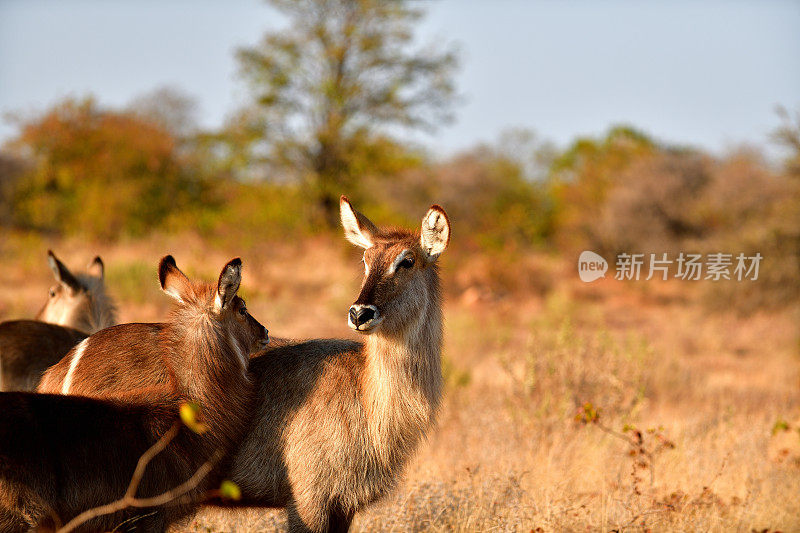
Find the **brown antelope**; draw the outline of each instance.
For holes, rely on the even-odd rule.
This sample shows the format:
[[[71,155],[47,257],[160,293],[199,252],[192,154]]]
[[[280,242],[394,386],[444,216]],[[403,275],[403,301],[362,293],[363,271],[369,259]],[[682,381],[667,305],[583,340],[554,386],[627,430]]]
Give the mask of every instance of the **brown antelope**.
[[[104,279],[104,266],[100,257],[95,257],[89,265],[86,274],[73,274],[55,255],[52,251],[48,251],[48,262],[57,282],[50,288],[48,300],[36,316],[36,320],[17,320],[0,323],[0,390],[34,390],[44,371],[57,362],[74,346],[88,335],[106,327],[116,324],[116,311],[113,301],[105,292]]]
[[[348,325],[366,336],[363,343],[341,340],[313,340],[275,348],[251,360],[250,368],[258,387],[257,405],[253,425],[236,454],[231,478],[243,490],[243,506],[287,507],[290,531],[347,531],[355,512],[387,493],[396,484],[407,462],[434,422],[441,395],[442,380],[440,356],[442,341],[442,315],[437,260],[448,244],[450,228],[444,209],[434,204],[424,216],[420,233],[397,229],[378,229],[342,196],[340,208],[346,239],[364,249],[365,275],[358,298],[349,310]]]
[[[107,381],[128,383],[126,401],[45,394],[0,393],[0,531],[21,531],[48,524],[48,508],[65,521],[83,511],[119,498],[125,491],[139,456],[170,427],[180,401],[194,401],[202,406],[207,430],[201,437],[184,430],[150,468],[139,495],[154,495],[186,482],[195,470],[218,450],[229,452],[241,439],[248,424],[254,396],[253,383],[247,372],[246,349],[266,344],[267,330],[248,314],[243,300],[237,296],[241,275],[241,260],[233,259],[223,269],[216,285],[191,282],[178,268],[170,255],[160,262],[159,273],[162,289],[177,302],[168,322],[161,324],[126,324],[106,329],[84,340],[44,377],[71,381],[73,389],[88,396],[109,386]],[[193,506],[186,504],[154,510],[134,510],[93,521],[86,530],[110,530],[133,516],[140,531],[161,531],[172,522],[186,515]],[[147,390],[135,390],[141,376],[135,364],[159,361],[163,372],[169,376],[157,386],[147,383]],[[214,486],[228,468],[224,460],[189,496],[194,500]],[[126,365],[114,366],[116,359],[126,360]]]
[[[167,256],[160,262],[159,275],[162,290],[177,302],[167,323],[124,324],[108,328],[87,338],[76,346],[60,361],[45,372],[37,390],[44,393],[70,394],[102,398],[127,397],[144,394],[152,387],[167,386],[179,391],[195,394],[206,384],[204,371],[216,358],[210,355],[223,350],[229,351],[228,356],[237,358],[244,373],[247,367],[249,354],[265,347],[268,341],[268,332],[248,312],[244,300],[237,296],[239,278],[235,278],[236,287],[227,287],[231,300],[221,300],[219,295],[215,296],[216,287],[209,284],[193,283],[178,269],[172,256]],[[235,259],[226,268],[241,269],[241,260]],[[205,327],[214,322],[218,321],[216,330]],[[225,333],[221,338],[217,330]],[[221,312],[231,309],[230,314]]]

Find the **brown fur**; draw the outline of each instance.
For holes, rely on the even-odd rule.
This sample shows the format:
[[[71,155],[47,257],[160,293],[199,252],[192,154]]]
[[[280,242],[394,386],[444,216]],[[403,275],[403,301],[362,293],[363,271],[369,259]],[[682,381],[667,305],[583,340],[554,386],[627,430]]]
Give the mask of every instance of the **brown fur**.
[[[378,231],[361,213],[357,214],[367,235],[347,235],[367,247],[365,258],[368,269],[356,304],[375,305],[384,319],[361,343],[341,340],[315,340],[276,347],[251,360],[250,369],[258,385],[257,409],[252,428],[235,455],[232,478],[243,489],[244,499],[239,505],[288,507],[290,531],[346,531],[355,512],[392,490],[417,446],[434,423],[442,388],[441,362],[442,319],[439,277],[434,258],[421,247],[419,234],[401,230]],[[402,251],[410,250],[417,259],[412,267],[389,273],[391,266]]]
[[[0,323],[0,391],[34,391],[46,368],[56,363],[74,346],[87,337],[85,333],[74,329],[32,320],[17,320]]]
[[[218,284],[192,283],[174,265],[170,256],[162,261],[160,272],[163,288],[178,300],[167,322],[150,324],[135,323],[115,326],[96,333],[77,346],[61,361],[46,372],[38,388],[39,393],[68,394],[100,398],[147,399],[153,390],[166,388],[191,398],[203,407],[210,429],[210,438],[216,440],[218,446],[228,450],[236,443],[248,418],[248,411],[242,408],[239,396],[244,389],[250,390],[252,386],[246,371],[248,353],[266,345],[267,330],[247,312],[244,301],[232,292],[224,309],[215,308],[219,287],[228,267],[239,260],[234,260],[224,268]]]
[[[217,375],[219,365],[238,364],[244,374],[248,354],[264,346],[268,339],[266,329],[247,312],[244,301],[233,293],[224,309],[214,309],[219,287],[213,284],[191,282],[174,266],[172,276],[163,272],[162,288],[178,300],[167,322],[147,324],[137,323],[115,326],[92,336],[46,372],[38,388],[39,392],[77,394],[96,397],[113,397],[124,394],[129,396],[150,388],[167,385],[189,393],[203,391],[208,371],[213,375]],[[69,376],[69,388],[63,390]],[[177,287],[178,293],[170,292]]]
[[[123,447],[124,466],[135,460],[145,447],[169,426],[179,401],[190,400],[201,404],[208,431],[190,447],[175,444],[175,453],[166,456],[165,476],[158,486],[178,485],[189,476],[179,477],[199,465],[194,457],[207,458],[216,450],[229,451],[240,440],[252,409],[253,385],[246,371],[247,360],[233,344],[239,341],[243,346],[258,345],[266,341],[266,330],[246,312],[243,301],[236,296],[241,262],[237,259],[225,266],[217,285],[190,282],[177,268],[169,255],[161,261],[160,272],[162,287],[179,300],[168,322],[161,324],[125,324],[104,330],[82,342],[61,362],[47,372],[40,387],[41,392],[59,392],[69,374],[74,387],[68,392],[88,396],[121,399],[142,407],[133,414],[119,413],[123,432],[131,424],[130,446]],[[64,439],[60,418],[43,417],[26,438],[42,447],[46,435],[59,435],[53,446],[53,464],[65,464],[64,472],[47,470],[53,465],[47,463],[35,475],[27,476],[21,481],[3,469],[2,462],[28,469],[31,450],[12,448],[6,459],[0,446],[0,510],[17,520],[27,516],[27,524],[35,524],[44,518],[35,505],[19,508],[20,495],[32,492],[68,517],[89,507],[105,503],[117,497],[128,470],[111,468],[110,462],[93,469],[104,483],[104,471],[115,478],[96,489],[73,463],[72,447],[83,449],[88,456],[96,454],[99,462],[109,456],[99,437]],[[113,419],[116,402],[87,400],[47,395],[44,406],[69,418],[67,406],[83,405],[98,416]],[[40,404],[30,396],[18,396],[19,407],[6,420],[0,415],[0,428],[8,428],[14,416],[25,417]],[[159,511],[159,528],[185,514],[188,508],[176,514],[171,509]],[[205,490],[220,480],[218,473],[228,469],[224,460],[198,491]],[[102,428],[109,433],[109,445],[123,438],[110,421]],[[64,487],[46,492],[46,480],[53,478]],[[90,424],[77,409],[74,424],[82,427]],[[80,349],[83,353],[75,366],[72,358]]]
[[[127,404],[76,397],[11,392],[0,394],[0,531],[7,533],[23,532],[35,528],[54,530],[53,512],[63,524],[83,511],[119,499],[127,488],[139,457],[166,432],[176,420],[181,398],[167,394],[152,396],[147,404]],[[182,428],[175,439],[148,467],[137,494],[141,497],[158,495],[186,481],[214,453],[215,445],[206,437]],[[131,509],[88,522],[80,531],[110,531],[129,519],[137,519],[118,531],[164,532],[167,525],[188,515],[196,504],[187,502],[158,509]],[[203,480],[188,496],[194,501],[221,481],[217,470]]]
[[[98,256],[91,262],[87,273],[74,274],[49,251],[48,258],[57,283],[52,287],[47,301],[34,320],[23,320],[0,323],[0,391],[21,390],[34,390],[44,371],[57,362],[74,346],[89,334],[116,323],[116,310],[113,302],[105,292],[102,262]]]

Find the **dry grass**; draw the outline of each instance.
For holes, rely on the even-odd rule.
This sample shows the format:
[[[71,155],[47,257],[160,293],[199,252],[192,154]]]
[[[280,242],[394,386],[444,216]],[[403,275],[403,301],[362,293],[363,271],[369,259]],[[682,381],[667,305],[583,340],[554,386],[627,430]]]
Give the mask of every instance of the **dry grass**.
[[[497,299],[483,287],[470,292],[460,277],[471,266],[468,259],[443,257],[447,289],[445,367],[449,387],[438,428],[411,463],[401,487],[390,498],[356,516],[355,531],[468,531],[483,530],[546,531],[600,530],[707,531],[800,531],[800,398],[797,310],[743,316],[706,311],[681,282],[624,284],[609,280],[581,286],[570,269],[556,261],[519,263],[539,265],[518,275],[538,275],[546,262],[549,290],[507,292]],[[123,321],[157,320],[165,315],[169,299],[157,294],[156,265],[161,255],[172,252],[183,269],[210,277],[238,250],[212,249],[189,237],[162,237],[98,248],[74,242],[51,243],[13,235],[0,244],[4,265],[0,278],[6,289],[0,293],[0,319],[32,315],[41,304],[51,279],[45,263],[46,246],[51,244],[67,263],[83,265],[97,252],[107,263],[110,290],[118,299]],[[354,336],[345,326],[345,309],[356,293],[360,272],[358,254],[327,238],[286,245],[264,244],[242,254],[245,265],[243,290],[251,310],[277,337]],[[275,511],[223,511],[208,509],[183,528],[188,531],[274,531],[283,521]],[[574,416],[586,401],[599,408],[602,426],[621,432],[626,424],[642,429],[643,446],[656,450],[659,431],[676,446],[657,449],[645,469],[629,444],[594,424],[579,424]]]

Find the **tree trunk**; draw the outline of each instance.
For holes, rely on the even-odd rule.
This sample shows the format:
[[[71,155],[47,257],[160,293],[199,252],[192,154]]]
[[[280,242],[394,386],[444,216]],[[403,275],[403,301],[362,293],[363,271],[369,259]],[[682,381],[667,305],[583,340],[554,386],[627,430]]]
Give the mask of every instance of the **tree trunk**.
[[[339,196],[346,193],[346,164],[342,159],[336,143],[321,141],[314,166],[316,183],[316,201],[323,224],[332,229],[337,228],[339,224]]]

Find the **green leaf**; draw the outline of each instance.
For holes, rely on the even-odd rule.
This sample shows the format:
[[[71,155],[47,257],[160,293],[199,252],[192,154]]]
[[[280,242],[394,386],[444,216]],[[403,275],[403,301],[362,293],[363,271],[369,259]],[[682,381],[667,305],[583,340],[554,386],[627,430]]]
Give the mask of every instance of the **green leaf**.
[[[223,480],[219,488],[220,496],[224,499],[237,501],[241,499],[241,491],[237,484],[229,480]]]
[[[208,430],[207,425],[200,420],[201,416],[201,408],[197,403],[191,402],[184,402],[180,407],[179,411],[181,419],[186,426],[194,432],[198,434],[201,434]]]
[[[790,428],[789,424],[784,420],[782,419],[778,419],[775,423],[772,429],[772,434],[774,435],[780,431],[788,431]]]

